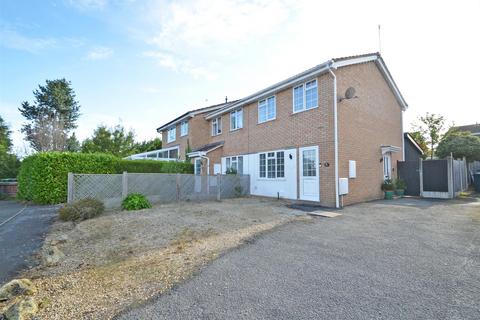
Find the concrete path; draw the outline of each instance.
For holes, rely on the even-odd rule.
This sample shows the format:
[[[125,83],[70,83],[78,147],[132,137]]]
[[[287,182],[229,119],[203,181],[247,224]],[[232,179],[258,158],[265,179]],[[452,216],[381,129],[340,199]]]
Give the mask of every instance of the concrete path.
[[[40,248],[42,244],[44,236],[56,215],[56,207],[52,206],[28,206],[12,201],[0,201],[0,285],[15,277],[19,272],[33,263],[31,258],[32,254]]]
[[[403,199],[396,201],[379,201],[352,206],[342,210],[342,216],[335,218],[315,218],[313,223],[297,223],[287,225],[219,258],[193,278],[147,304],[120,315],[118,319],[480,319],[480,201],[436,201]]]

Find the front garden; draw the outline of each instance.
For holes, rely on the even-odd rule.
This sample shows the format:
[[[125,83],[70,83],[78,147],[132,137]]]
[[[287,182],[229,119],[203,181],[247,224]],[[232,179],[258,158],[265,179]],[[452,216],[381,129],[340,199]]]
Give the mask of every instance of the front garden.
[[[56,222],[47,236],[39,257],[40,265],[22,275],[32,280],[35,289],[28,297],[27,301],[34,301],[38,309],[37,317],[43,319],[109,319],[129,306],[138,304],[169,289],[174,285],[189,277],[203,265],[214,259],[224,252],[243,243],[258,234],[294,220],[310,221],[306,216],[294,217],[295,210],[286,207],[283,201],[267,199],[241,198],[221,201],[187,202],[161,205],[148,209],[134,211],[120,210],[102,211],[99,203],[87,203],[83,207],[90,207],[94,211],[86,210],[82,216],[70,215],[74,218]]]

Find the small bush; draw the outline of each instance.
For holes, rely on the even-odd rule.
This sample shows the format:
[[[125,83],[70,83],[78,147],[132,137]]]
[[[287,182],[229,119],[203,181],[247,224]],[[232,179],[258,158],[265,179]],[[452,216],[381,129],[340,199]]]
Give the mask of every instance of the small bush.
[[[382,188],[383,191],[393,191],[395,190],[395,186],[394,182],[390,179],[386,179],[382,184],[381,188]]]
[[[75,202],[71,204],[67,204],[59,209],[59,219],[66,221],[80,221],[92,218],[101,214],[104,212],[104,206],[102,202],[94,199],[83,199]]]
[[[226,173],[227,174],[235,175],[237,174],[237,170],[234,168],[227,168]]]
[[[138,210],[142,209],[151,208],[151,205],[148,199],[143,195],[139,193],[132,193],[127,196],[122,202],[122,208],[125,210]]]
[[[407,186],[405,181],[401,179],[397,179],[396,181],[395,179],[395,184],[396,190],[405,190]]]

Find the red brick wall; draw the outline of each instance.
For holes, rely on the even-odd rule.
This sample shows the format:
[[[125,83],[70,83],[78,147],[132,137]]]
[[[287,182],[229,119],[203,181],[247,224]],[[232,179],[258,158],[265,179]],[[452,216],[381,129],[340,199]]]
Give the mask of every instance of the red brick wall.
[[[226,141],[222,151],[224,156],[253,153],[286,148],[319,145],[319,158],[321,163],[329,162],[330,167],[320,167],[320,192],[321,204],[329,206],[335,205],[334,172],[335,168],[334,157],[333,134],[333,79],[329,73],[318,77],[318,90],[319,108],[293,114],[292,93],[293,87],[276,93],[276,120],[258,124],[258,102],[251,103],[243,108],[244,117],[243,128],[235,131],[230,131],[230,113],[222,115],[222,134],[211,138],[210,142],[217,141]]]
[[[349,180],[349,194],[344,197],[344,203],[349,204],[384,197],[380,188],[383,178],[383,165],[380,145],[392,145],[402,148],[402,109],[374,62],[370,62],[337,69],[336,73],[338,82],[337,93],[342,98],[348,87],[355,87],[358,98],[338,102],[339,149],[339,178],[348,177],[349,171],[348,160],[355,160],[357,177]],[[397,160],[402,160],[403,154],[402,150],[397,153],[392,153],[392,176],[396,177],[396,166]]]

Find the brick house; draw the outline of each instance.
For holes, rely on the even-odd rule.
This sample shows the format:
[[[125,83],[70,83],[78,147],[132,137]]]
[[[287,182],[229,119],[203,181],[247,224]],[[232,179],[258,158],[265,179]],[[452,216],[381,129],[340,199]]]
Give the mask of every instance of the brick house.
[[[333,59],[259,91],[239,100],[190,111],[158,128],[157,132],[162,132],[163,152],[173,150],[173,157],[184,160],[187,155],[195,163],[195,174],[210,174],[225,173],[229,168],[251,176],[251,194],[257,195],[318,202],[322,205],[334,207],[383,197],[380,187],[383,179],[396,176],[396,161],[404,159],[404,144],[402,124],[402,117],[407,105],[379,53],[361,55]]]

